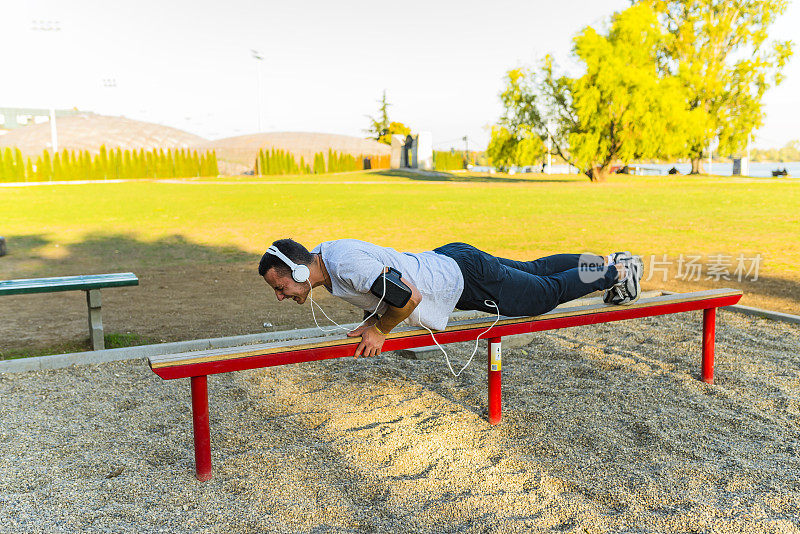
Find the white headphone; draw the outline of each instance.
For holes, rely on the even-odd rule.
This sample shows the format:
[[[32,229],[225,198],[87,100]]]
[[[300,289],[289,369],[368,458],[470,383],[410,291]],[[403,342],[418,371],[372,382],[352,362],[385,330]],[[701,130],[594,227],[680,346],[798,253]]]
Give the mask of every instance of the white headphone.
[[[286,265],[290,267],[293,280],[299,283],[303,283],[307,282],[310,276],[310,271],[308,266],[295,263],[279,250],[276,246],[273,245],[268,248],[266,252],[275,256],[282,260]]]

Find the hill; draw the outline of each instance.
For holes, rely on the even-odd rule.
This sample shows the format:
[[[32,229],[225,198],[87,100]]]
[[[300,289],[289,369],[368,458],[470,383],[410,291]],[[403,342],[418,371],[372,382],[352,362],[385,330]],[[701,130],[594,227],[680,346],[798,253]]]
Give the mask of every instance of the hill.
[[[86,150],[96,154],[103,143],[108,148],[134,149],[173,148],[188,148],[206,140],[202,137],[171,127],[121,117],[107,116],[90,113],[84,113],[69,117],[61,117],[57,119],[59,150]],[[24,155],[40,155],[43,150],[50,148],[51,136],[49,123],[28,125],[0,136],[0,147],[18,147]]]
[[[303,157],[307,163],[313,161],[314,154],[318,152],[326,152],[330,149],[342,153],[356,155],[386,155],[390,153],[390,147],[374,140],[345,135],[307,132],[271,132],[232,137],[202,142],[192,147],[198,150],[215,150],[220,166],[220,171],[225,174],[237,174],[252,168],[259,149],[281,149],[292,153],[297,157]]]

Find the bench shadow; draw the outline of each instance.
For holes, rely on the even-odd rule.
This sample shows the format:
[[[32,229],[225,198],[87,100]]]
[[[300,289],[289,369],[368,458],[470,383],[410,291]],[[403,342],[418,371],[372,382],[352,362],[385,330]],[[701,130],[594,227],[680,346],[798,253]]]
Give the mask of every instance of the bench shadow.
[[[245,261],[257,261],[260,256],[233,246],[206,245],[193,242],[180,235],[174,234],[150,241],[145,241],[129,234],[90,234],[78,243],[60,244],[42,234],[6,236],[8,254],[0,259],[2,278],[22,278],[103,273],[113,271],[134,271],[138,269],[192,263],[221,263]]]
[[[542,183],[558,183],[580,181],[586,181],[580,178],[515,178],[507,175],[485,174],[471,175],[450,173],[439,171],[430,171],[418,172],[409,170],[395,169],[385,170],[373,171],[373,174],[395,177],[402,177],[417,181],[440,182],[486,183],[527,183],[531,184]]]

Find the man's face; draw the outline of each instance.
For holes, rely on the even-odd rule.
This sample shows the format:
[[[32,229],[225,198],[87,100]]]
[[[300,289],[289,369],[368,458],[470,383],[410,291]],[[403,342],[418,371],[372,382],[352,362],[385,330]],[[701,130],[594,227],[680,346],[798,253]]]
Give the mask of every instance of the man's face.
[[[294,281],[290,275],[280,275],[274,268],[270,268],[264,275],[265,280],[275,292],[277,299],[281,301],[287,298],[293,299],[299,304],[303,304],[307,298],[310,288],[309,283],[299,283]]]

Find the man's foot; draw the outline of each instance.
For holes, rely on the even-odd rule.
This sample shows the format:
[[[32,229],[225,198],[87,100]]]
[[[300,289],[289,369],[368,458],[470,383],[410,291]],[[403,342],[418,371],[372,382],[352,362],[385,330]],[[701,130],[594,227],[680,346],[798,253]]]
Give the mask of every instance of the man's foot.
[[[640,283],[643,271],[643,262],[640,256],[631,256],[629,252],[627,258],[621,257],[617,263],[622,266],[622,279],[604,293],[603,300],[606,304],[622,305],[629,305],[635,303],[639,298],[641,290]],[[625,254],[623,253],[614,253],[617,254]]]
[[[615,288],[625,277],[627,269],[625,267],[623,260],[628,260],[633,257],[630,251],[618,251],[610,254],[606,257],[607,265],[613,265],[617,266],[619,275],[617,279],[617,284],[613,287],[605,291],[603,295],[603,301],[608,304],[611,304],[613,298],[620,298]]]

